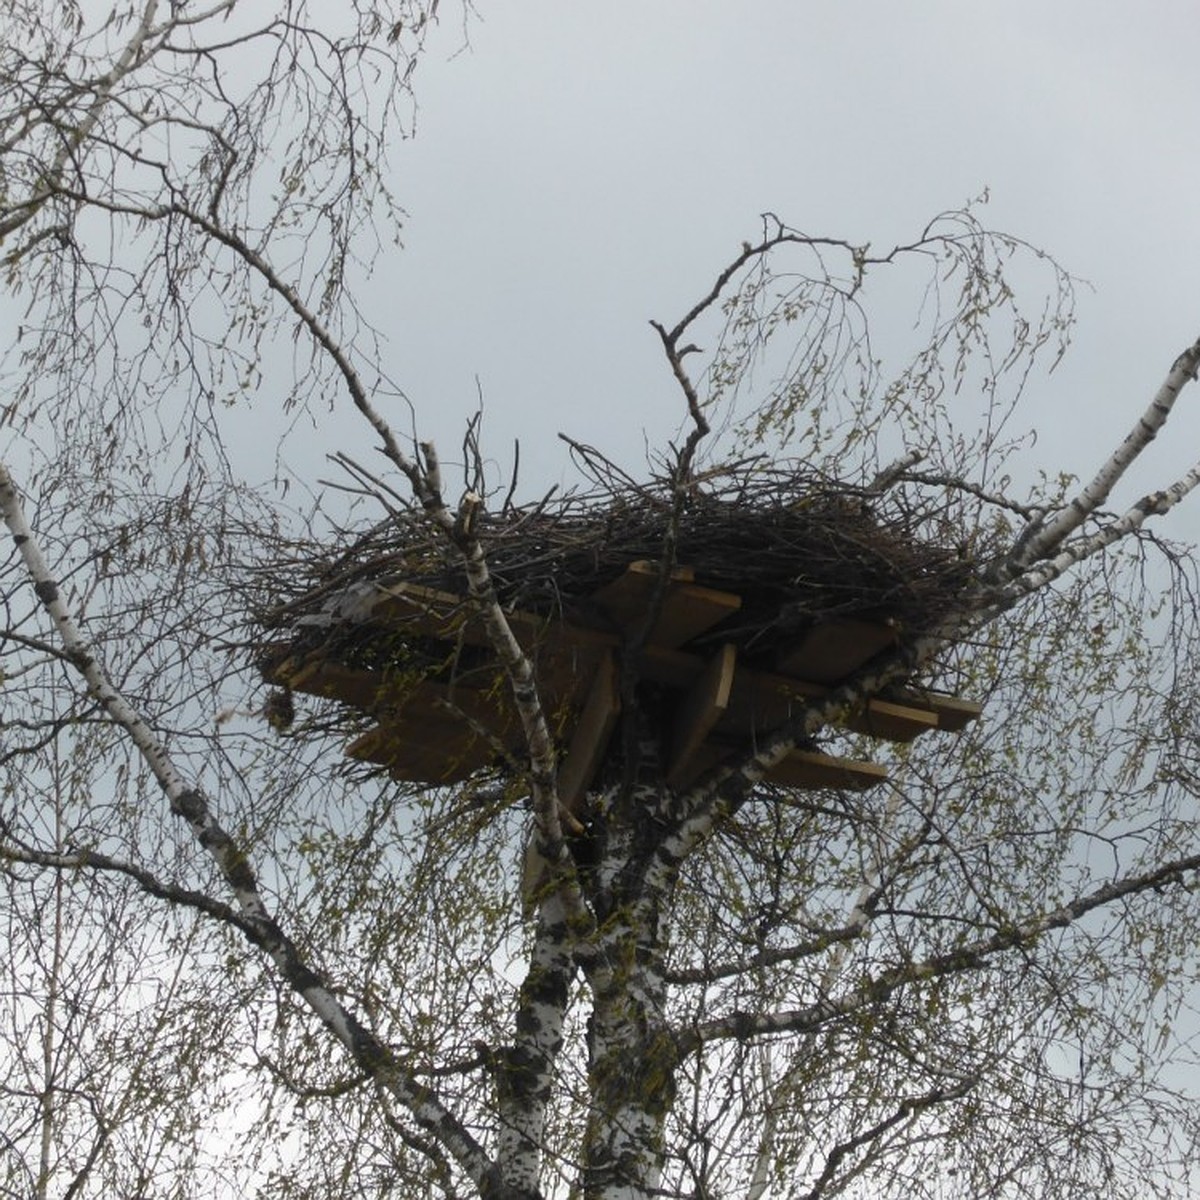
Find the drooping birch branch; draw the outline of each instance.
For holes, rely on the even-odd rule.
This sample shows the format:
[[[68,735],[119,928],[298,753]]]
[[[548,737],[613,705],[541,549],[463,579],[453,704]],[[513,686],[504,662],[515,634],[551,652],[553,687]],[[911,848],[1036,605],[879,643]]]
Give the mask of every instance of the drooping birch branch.
[[[420,444],[421,461],[405,454],[389,424],[371,401],[361,377],[343,347],[292,285],[283,280],[264,256],[213,220],[178,204],[152,210],[153,220],[177,214],[232,251],[286,301],[318,346],[331,358],[345,382],[351,401],[379,436],[385,456],[404,474],[427,517],[460,552],[468,583],[469,592],[508,679],[530,755],[530,779],[535,820],[544,859],[553,864],[568,907],[577,919],[586,913],[563,837],[557,782],[557,761],[552,738],[538,692],[533,666],[517,640],[493,586],[477,528],[484,501],[473,491],[466,492],[455,514],[445,500],[438,457],[432,442]]]
[[[12,476],[0,463],[0,514],[9,530],[39,599],[50,615],[68,658],[85,681],[89,692],[114,723],[125,731],[166,795],[172,812],[185,820],[199,845],[212,859],[235,898],[240,915],[238,923],[249,940],[267,954],[288,984],[353,1057],[356,1062],[409,1111],[415,1121],[438,1139],[465,1172],[481,1187],[494,1175],[493,1163],[468,1129],[443,1105],[426,1083],[418,1080],[400,1065],[390,1050],[341,1002],[268,910],[247,856],[218,821],[205,794],[178,771],[165,744],[111,682],[98,657],[80,631],[32,534]]]
[[[884,864],[882,852],[877,845],[872,854],[867,876],[860,885],[842,929],[844,935],[828,945],[832,952],[820,973],[818,987],[822,994],[827,994],[841,976],[851,942],[862,936],[873,917],[884,888],[883,883]],[[748,1200],[757,1200],[765,1190],[774,1147],[777,1116],[797,1075],[806,1068],[804,1056],[800,1056],[773,1084],[768,1077],[767,1062],[763,1066],[764,1116]],[[809,1196],[816,1197],[836,1170],[841,1158],[861,1144],[856,1138],[849,1143],[843,1143],[827,1156],[826,1167]],[[898,786],[892,782],[882,819],[880,834],[886,835],[898,819],[903,797]],[[904,861],[924,839],[925,827],[921,836],[905,838],[891,862]],[[889,1128],[889,1123],[874,1127],[881,1132]],[[759,1048],[765,1056],[769,1053],[770,1045]]]
[[[147,894],[181,907],[190,908],[237,929],[251,939],[257,936],[259,927],[239,910],[203,892],[166,882],[138,865],[91,850],[68,850],[60,853],[40,851],[0,841],[0,860],[43,867],[62,873],[93,871],[123,876],[131,880]]]
[[[910,1122],[923,1112],[940,1104],[951,1103],[963,1098],[974,1088],[974,1080],[968,1080],[949,1088],[935,1088],[924,1093],[903,1098],[892,1113],[871,1126],[837,1143],[828,1153],[819,1176],[802,1200],[820,1200],[830,1185],[846,1184],[845,1176],[839,1179],[839,1172],[844,1161],[850,1156],[866,1148],[877,1144],[889,1131],[905,1122]],[[858,1173],[862,1166],[861,1161],[852,1173]]]
[[[470,595],[508,680],[530,754],[530,775],[535,820],[544,859],[555,866],[556,882],[564,891],[564,901],[575,920],[587,919],[586,908],[574,876],[574,865],[564,841],[557,785],[557,761],[552,737],[538,693],[533,665],[519,644],[494,589],[478,531],[483,502],[480,495],[468,490],[455,513],[445,499],[438,458],[432,443],[420,443],[420,457],[409,456],[401,446],[390,425],[372,401],[365,384],[346,349],[297,290],[278,273],[267,257],[215,220],[180,203],[140,206],[99,201],[81,194],[77,197],[109,212],[150,221],[180,218],[226,248],[287,303],[309,336],[330,359],[344,383],[353,405],[377,434],[383,454],[404,475],[427,518],[460,552]]]
[[[830,954],[830,960],[821,971],[821,990],[827,990],[839,975],[850,945],[861,937],[875,914],[880,899],[889,883],[884,868],[900,866],[922,845],[929,830],[929,823],[923,823],[920,831],[903,839],[885,864],[881,854],[875,853],[867,877],[860,886],[843,923],[825,929],[801,942],[780,946],[763,947],[750,956],[702,966],[675,969],[666,973],[666,983],[673,985],[708,984],[781,965],[794,963],[825,954]],[[899,789],[893,783],[882,821],[884,830],[895,823],[902,797]]]
[[[562,885],[569,890],[568,907],[581,916],[584,908],[563,838],[557,789],[557,762],[552,738],[537,689],[533,666],[519,644],[496,594],[477,530],[483,499],[471,490],[463,498],[457,513],[452,513],[444,497],[439,461],[432,443],[420,444],[421,462],[405,454],[388,422],[373,404],[349,355],[295,288],[280,277],[267,258],[213,220],[179,205],[157,207],[148,214],[153,220],[178,215],[232,251],[289,305],[318,346],[330,357],[344,380],[352,402],[379,436],[385,456],[403,473],[427,516],[460,552],[470,593],[510,684],[530,755],[530,772],[535,818],[543,844],[542,855],[557,868]]]
[[[154,20],[161,0],[147,0],[133,33],[109,69],[87,85],[96,93],[82,120],[69,133],[62,137],[61,144],[52,161],[41,174],[41,187],[31,195],[7,205],[8,215],[0,220],[0,241],[29,222],[51,198],[62,193],[60,186],[66,166],[77,154],[98,123],[115,90],[124,78],[143,64],[150,55],[147,49],[149,43],[162,37],[179,23],[173,19],[156,27]],[[232,8],[236,0],[222,0],[214,8],[205,13],[203,19]]]
[[[1077,512],[1080,521],[1068,524],[1062,514],[1046,526],[1060,531],[1055,542],[1037,544],[1058,546],[1058,554],[1032,562],[1020,570],[1010,564],[999,580],[984,584],[972,607],[949,618],[941,628],[881,656],[823,698],[810,702],[764,741],[739,764],[720,769],[696,787],[684,803],[684,815],[661,842],[647,877],[657,884],[670,877],[686,856],[707,836],[721,813],[737,803],[801,742],[854,709],[890,683],[905,677],[932,659],[944,647],[996,619],[1027,596],[1043,588],[1091,556],[1141,528],[1149,517],[1164,515],[1200,485],[1200,461],[1167,488],[1148,495],[1094,534],[1063,543],[1071,529],[1077,529],[1086,516],[1081,506],[1064,511]],[[1179,390],[1200,369],[1200,339],[1179,357],[1150,412],[1165,408],[1156,427],[1161,427]],[[1146,438],[1133,453],[1134,458],[1157,431],[1147,432],[1149,417],[1144,415],[1139,426]],[[1115,483],[1124,466],[1109,481]],[[1031,537],[1025,547],[1036,544]]]

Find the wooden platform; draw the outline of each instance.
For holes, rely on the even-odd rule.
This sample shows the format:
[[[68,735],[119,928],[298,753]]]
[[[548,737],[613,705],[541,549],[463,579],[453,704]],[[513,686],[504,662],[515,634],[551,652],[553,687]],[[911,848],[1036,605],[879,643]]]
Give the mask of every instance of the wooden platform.
[[[885,622],[834,620],[808,628],[770,664],[745,665],[735,641],[721,641],[716,629],[739,610],[739,595],[698,585],[686,567],[673,572],[651,629],[644,628],[657,577],[656,565],[635,561],[621,577],[597,591],[566,621],[520,612],[508,614],[514,633],[534,663],[543,704],[564,749],[560,769],[560,793],[565,808],[576,811],[607,751],[620,714],[619,662],[625,641],[641,642],[639,678],[679,695],[669,734],[669,783],[679,788],[770,734],[806,703],[821,696],[896,641],[896,631]],[[506,756],[522,757],[522,735],[506,682],[492,655],[484,627],[464,598],[411,583],[379,588],[366,625],[396,647],[385,666],[353,667],[320,650],[284,658],[268,672],[273,681],[296,690],[340,701],[370,714],[378,723],[346,748],[349,756],[385,766],[396,778],[432,784],[454,784]],[[911,690],[887,700],[873,699],[844,722],[848,730],[903,743],[932,730],[957,731],[980,714],[980,706],[954,697]],[[772,781],[795,788],[869,788],[886,778],[880,766],[797,750],[772,773]]]

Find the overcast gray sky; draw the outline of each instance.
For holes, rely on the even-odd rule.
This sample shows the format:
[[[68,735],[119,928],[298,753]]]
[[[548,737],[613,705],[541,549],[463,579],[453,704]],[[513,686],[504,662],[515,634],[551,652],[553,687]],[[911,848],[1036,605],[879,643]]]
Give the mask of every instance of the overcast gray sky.
[[[1200,39],[1200,6],[1181,0],[1128,3],[1070,0],[851,2],[643,0],[481,2],[464,47],[455,9],[443,4],[443,26],[417,73],[418,133],[393,159],[395,191],[410,215],[404,252],[380,262],[369,313],[389,335],[392,372],[417,405],[422,429],[452,447],[482,385],[493,453],[520,435],[537,479],[562,476],[566,461],[552,435],[560,428],[603,447],[632,467],[641,464],[643,435],[656,442],[677,425],[680,405],[646,321],[678,317],[770,209],[804,231],[885,245],[914,236],[929,217],[988,190],[987,222],[1045,248],[1095,289],[1081,292],[1076,346],[1054,377],[1033,379],[1029,416],[1043,431],[1030,465],[1086,471],[1121,436],[1180,350],[1200,332],[1200,168],[1192,125],[1200,105],[1194,50]],[[1165,483],[1200,446],[1200,421],[1185,413],[1136,490]]]

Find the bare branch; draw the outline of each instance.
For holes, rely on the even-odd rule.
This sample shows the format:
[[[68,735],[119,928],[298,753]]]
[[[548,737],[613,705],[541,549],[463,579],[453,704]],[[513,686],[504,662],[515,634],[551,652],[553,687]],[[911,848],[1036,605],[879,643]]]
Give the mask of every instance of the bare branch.
[[[768,1013],[737,1012],[678,1032],[677,1045],[680,1057],[694,1052],[707,1041],[729,1038],[743,1040],[772,1033],[813,1031],[837,1019],[876,1005],[904,987],[980,969],[1013,949],[1028,949],[1047,933],[1069,927],[1088,914],[1138,894],[1186,884],[1185,877],[1200,870],[1200,853],[1175,860],[1144,873],[1114,880],[1050,912],[1022,918],[988,936],[944,954],[889,970],[865,980],[853,991],[802,1008]]]

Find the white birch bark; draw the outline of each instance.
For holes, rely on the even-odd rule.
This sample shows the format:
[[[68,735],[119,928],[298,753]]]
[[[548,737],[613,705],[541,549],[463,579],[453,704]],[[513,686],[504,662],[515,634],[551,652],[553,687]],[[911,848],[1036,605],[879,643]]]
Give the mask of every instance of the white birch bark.
[[[583,1195],[588,1200],[647,1200],[656,1195],[661,1183],[665,1151],[663,1129],[674,1098],[674,1056],[664,1015],[666,993],[658,960],[662,951],[645,929],[638,931],[636,920],[626,925],[618,924],[600,940],[599,957],[607,966],[591,975],[593,1007],[589,1030],[590,1111],[584,1149]]]
[[[541,905],[531,962],[521,988],[515,1024],[516,1041],[504,1050],[497,1065],[498,1119],[497,1158],[498,1170],[504,1185],[520,1196],[536,1197],[539,1193],[539,1181],[544,1158],[546,1112],[553,1095],[557,1059],[563,1043],[563,1027],[575,967],[565,909],[557,896],[551,896]]]
[[[608,843],[596,871],[596,929],[585,968],[593,999],[588,1033],[590,1106],[584,1145],[581,1190],[585,1200],[647,1200],[660,1192],[665,1154],[665,1123],[674,1100],[676,1060],[666,1019],[667,987],[663,971],[665,947],[659,916],[665,901],[664,890],[653,885],[638,864],[648,854],[644,839],[657,823],[648,818],[666,808],[664,787],[657,780],[618,790],[601,800]]]

